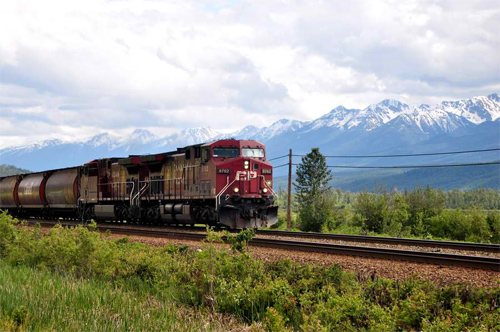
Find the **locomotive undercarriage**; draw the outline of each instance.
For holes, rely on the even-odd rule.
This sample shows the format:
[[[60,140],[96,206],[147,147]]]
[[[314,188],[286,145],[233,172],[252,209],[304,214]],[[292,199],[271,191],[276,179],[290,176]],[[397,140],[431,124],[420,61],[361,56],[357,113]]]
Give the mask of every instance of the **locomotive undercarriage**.
[[[78,210],[75,208],[59,208],[55,209],[45,208],[12,208],[1,210],[17,218],[27,218],[50,219],[57,219],[61,218],[65,220],[73,220],[78,219]]]
[[[165,201],[161,200],[141,201],[141,206],[134,205],[130,206],[127,201],[111,201],[104,204],[82,204],[79,209],[79,219],[87,223],[91,219],[119,221],[136,224],[167,225],[205,224],[212,226],[224,226],[230,228],[250,228],[267,227],[277,222],[277,207],[272,205],[272,200],[268,198],[264,199],[241,199],[236,197],[223,200],[220,205],[217,213],[215,206],[215,200],[185,201],[187,200]]]
[[[273,200],[269,198],[247,198],[233,197],[222,201],[219,210],[219,222],[224,225],[231,228],[258,228],[271,226],[277,222],[277,206],[273,206]]]
[[[15,208],[8,211],[12,215],[21,218],[34,218],[79,220],[83,222],[90,222],[90,220],[102,220],[124,222],[131,224],[166,225],[185,225],[204,224],[212,226],[224,226],[228,228],[254,228],[267,227],[277,222],[277,207],[272,205],[272,199],[245,199],[234,197],[222,201],[216,213],[215,200],[191,201],[142,201],[140,207],[136,205],[130,206],[127,201],[110,201],[105,204],[82,204],[77,208],[65,209],[49,208],[29,209]]]

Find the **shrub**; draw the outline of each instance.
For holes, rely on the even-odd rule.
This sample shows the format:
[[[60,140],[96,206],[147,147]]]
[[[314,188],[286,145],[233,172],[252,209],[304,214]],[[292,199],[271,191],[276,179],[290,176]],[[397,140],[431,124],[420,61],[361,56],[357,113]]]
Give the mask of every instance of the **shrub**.
[[[483,214],[476,210],[471,210],[466,212],[459,210],[447,210],[438,215],[432,217],[427,220],[429,233],[436,237],[449,238],[454,240],[480,242],[490,242],[494,237],[494,233],[490,233],[491,225],[492,221]]]
[[[232,234],[226,230],[225,234],[226,240],[230,245],[233,252],[234,253],[238,252],[242,253],[248,251],[248,242],[254,237],[256,233],[254,229],[247,229],[239,232],[235,234]]]
[[[491,234],[491,242],[494,243],[500,243],[500,214],[496,213],[489,213],[486,218],[487,223],[489,227]]]
[[[387,202],[385,196],[383,195],[365,192],[359,194],[355,204],[354,205],[354,210],[355,210],[358,223],[365,229],[369,231],[378,232],[382,232],[384,225],[385,216],[387,215]]]

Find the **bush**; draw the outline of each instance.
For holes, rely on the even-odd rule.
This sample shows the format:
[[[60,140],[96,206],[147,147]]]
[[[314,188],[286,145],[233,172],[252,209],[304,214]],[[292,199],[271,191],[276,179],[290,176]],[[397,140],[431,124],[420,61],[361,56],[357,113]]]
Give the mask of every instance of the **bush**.
[[[369,231],[381,233],[384,227],[385,216],[387,215],[387,202],[385,197],[386,196],[372,193],[364,192],[359,194],[354,206],[356,213],[356,220],[360,226]]]
[[[320,195],[316,196],[314,204],[304,204],[299,210],[299,223],[301,231],[312,232],[320,232],[324,227],[328,227],[329,222],[332,220],[333,214],[333,198],[330,192],[325,192]]]
[[[358,194],[346,193],[339,191],[332,192],[333,199],[330,208],[331,212],[328,221],[323,224],[322,231],[355,234],[366,234],[402,237],[436,238],[466,241],[500,243],[500,214],[496,211],[485,211],[480,209],[486,206],[496,206],[500,197],[500,192],[492,190],[479,190],[468,192],[453,191],[449,192],[427,188],[418,187],[414,190],[402,193],[395,190],[389,193],[381,189],[377,193],[363,192]],[[450,210],[445,209],[445,203],[449,205],[463,205],[467,202],[469,210],[460,209]],[[347,201],[352,202],[345,206]]]
[[[469,211],[465,212],[460,210],[444,211],[439,215],[433,216],[427,220],[429,233],[433,236],[437,237],[463,241],[484,242],[490,242],[494,237],[491,232],[491,223],[485,215],[476,210]]]
[[[500,214],[496,213],[489,213],[486,218],[487,223],[489,227],[491,235],[491,243],[500,243]]]

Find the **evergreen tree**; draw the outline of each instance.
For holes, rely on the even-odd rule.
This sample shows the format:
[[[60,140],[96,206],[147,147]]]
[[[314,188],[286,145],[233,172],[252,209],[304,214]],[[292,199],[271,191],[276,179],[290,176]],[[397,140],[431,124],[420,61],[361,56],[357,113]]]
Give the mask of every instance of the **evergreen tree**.
[[[332,178],[331,172],[327,167],[325,157],[320,153],[318,148],[313,148],[310,153],[303,157],[301,162],[298,167],[296,173],[297,177],[294,186],[297,192],[296,196],[299,204],[299,214],[301,222],[301,229],[305,231],[320,231],[323,225],[328,221],[332,208],[330,205],[331,200],[330,190],[328,183]]]

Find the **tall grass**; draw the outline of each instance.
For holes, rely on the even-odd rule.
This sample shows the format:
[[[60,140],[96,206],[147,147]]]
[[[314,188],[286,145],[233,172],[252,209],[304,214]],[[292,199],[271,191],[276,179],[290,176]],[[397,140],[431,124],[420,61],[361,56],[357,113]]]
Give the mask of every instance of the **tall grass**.
[[[171,302],[152,292],[151,287],[143,283],[142,287],[134,287],[135,291],[108,282],[91,279],[85,279],[66,276],[46,270],[23,266],[14,267],[0,259],[0,332],[15,331],[225,331],[243,328],[235,320],[219,315],[214,316],[203,310],[185,307]]]

